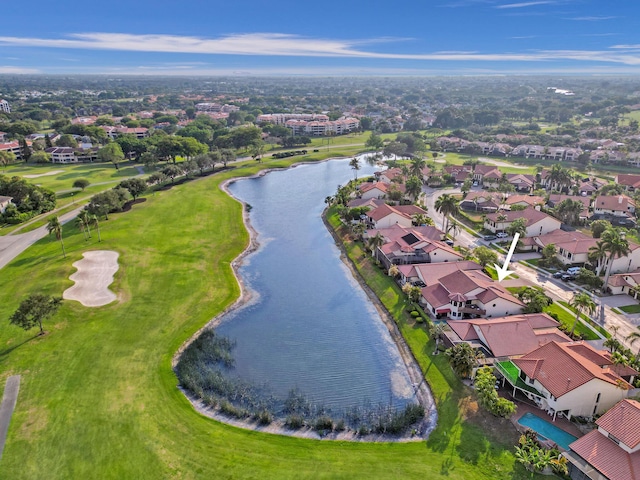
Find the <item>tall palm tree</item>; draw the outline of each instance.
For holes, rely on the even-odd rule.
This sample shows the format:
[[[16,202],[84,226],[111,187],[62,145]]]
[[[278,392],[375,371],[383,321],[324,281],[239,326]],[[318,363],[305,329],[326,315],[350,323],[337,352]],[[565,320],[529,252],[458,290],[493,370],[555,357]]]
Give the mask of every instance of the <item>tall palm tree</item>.
[[[573,336],[575,328],[582,312],[586,312],[589,316],[593,315],[596,309],[596,305],[594,301],[589,294],[583,292],[578,293],[574,293],[573,299],[568,303],[577,311],[576,318],[571,329],[570,336]]]
[[[638,327],[639,331],[635,332],[633,332],[624,338],[630,342],[628,343],[632,346],[636,341],[640,339],[640,327]],[[639,356],[640,354],[640,350],[638,354]]]
[[[422,179],[423,175],[422,171],[426,165],[426,161],[421,157],[415,157],[411,162],[411,164],[410,171],[412,175],[414,175],[420,179]]]
[[[602,288],[602,292],[606,291],[614,260],[618,258],[626,256],[630,253],[629,242],[617,229],[610,228],[603,233],[601,238],[604,245],[605,250],[609,253],[607,269]]]
[[[360,168],[360,162],[358,158],[354,157],[350,160],[349,164],[350,166],[354,171],[355,180],[357,181],[358,175],[357,173]]]
[[[379,233],[381,232],[377,232],[375,236],[369,238],[368,241],[368,245],[371,250],[371,254],[374,255],[377,249],[383,245],[384,245],[385,241],[384,237]]]
[[[53,216],[55,217],[50,218],[47,225],[47,229],[49,234],[54,233],[56,239],[60,241],[63,253],[63,257],[66,258],[66,254],[63,241],[62,234],[62,226],[57,216]]]
[[[89,223],[94,226],[95,226],[98,234],[98,241],[101,242],[101,238],[99,226],[99,221],[97,215],[90,215],[89,219]]]
[[[600,240],[593,246],[589,248],[588,256],[588,260],[596,267],[596,276],[599,276],[604,265],[607,257],[607,253],[608,253],[602,240]]]
[[[79,213],[78,218],[80,218],[84,223],[84,225],[88,233],[88,237],[91,238],[91,232],[90,228],[91,220],[91,214],[85,209],[84,209]]]
[[[449,216],[457,214],[459,210],[458,207],[458,201],[454,197],[449,194],[444,194],[436,199],[435,205],[436,211],[443,215],[443,231],[447,232],[447,228],[449,221]]]
[[[78,227],[83,234],[86,242],[88,239],[87,232],[87,228],[85,223],[82,218],[78,216],[75,221],[76,226]]]

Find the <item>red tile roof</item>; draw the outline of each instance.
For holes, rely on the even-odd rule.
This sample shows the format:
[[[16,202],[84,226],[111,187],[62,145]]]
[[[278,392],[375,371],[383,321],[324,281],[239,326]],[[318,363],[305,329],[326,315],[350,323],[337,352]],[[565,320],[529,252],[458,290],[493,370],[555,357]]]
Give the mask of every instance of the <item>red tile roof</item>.
[[[628,453],[612,441],[597,430],[593,430],[586,435],[582,437],[570,444],[570,449],[586,461],[603,475],[610,480],[640,480],[640,452],[636,452],[632,454]]]
[[[602,361],[604,357],[587,344],[583,342],[565,343],[550,342],[531,352],[519,359],[513,361],[528,377],[538,380],[554,397],[558,398],[575,389],[595,379],[615,385],[621,388],[630,389],[630,385],[619,377],[611,368],[602,368]]]
[[[640,402],[631,399],[627,399],[618,403],[603,415],[596,421],[597,425],[608,433],[614,436],[632,450],[640,444]]]

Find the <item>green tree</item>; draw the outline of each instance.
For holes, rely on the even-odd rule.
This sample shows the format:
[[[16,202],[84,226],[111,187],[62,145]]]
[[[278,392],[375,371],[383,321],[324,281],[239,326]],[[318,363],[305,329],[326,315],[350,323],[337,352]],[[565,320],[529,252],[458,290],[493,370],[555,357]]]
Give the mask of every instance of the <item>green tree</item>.
[[[377,153],[383,148],[384,144],[383,140],[382,139],[379,135],[374,132],[373,131],[365,143],[366,148],[374,150],[375,153]]]
[[[607,220],[602,219],[600,220],[596,220],[591,223],[590,227],[593,238],[600,238],[601,236],[607,229],[612,227],[612,224]]]
[[[375,236],[369,238],[367,243],[372,255],[374,255],[377,249],[383,245],[385,244],[385,240],[383,236],[382,236],[380,232],[377,232]]]
[[[264,154],[265,150],[265,145],[264,141],[260,140],[255,140],[249,147],[251,157],[255,160],[261,163],[262,159],[262,155]]]
[[[630,342],[628,343],[633,347],[634,343],[640,339],[640,331],[635,331],[626,336],[625,339]],[[638,354],[640,357],[640,350]],[[640,330],[640,327],[637,328]]]
[[[360,161],[357,157],[354,157],[350,160],[349,165],[354,172],[354,178],[357,182],[358,175],[357,177],[357,173],[360,169],[361,168]]]
[[[552,304],[552,299],[545,294],[542,290],[532,287],[526,287],[521,291],[519,292],[518,297],[525,303],[525,307],[523,309],[523,313],[539,313],[543,312],[545,308]]]
[[[405,187],[405,191],[407,195],[408,195],[413,199],[414,203],[418,201],[422,192],[422,182],[416,175],[411,175],[406,182]]]
[[[78,215],[78,218],[81,219],[84,225],[84,228],[86,228],[88,235],[89,238],[91,238],[91,232],[90,228],[92,224],[92,220],[91,216],[87,210],[83,208]]]
[[[28,162],[32,154],[32,151],[26,140],[27,139],[22,138],[20,142],[20,146],[22,155],[22,159],[26,162]]]
[[[511,236],[515,236],[516,233],[519,233],[520,237],[524,237],[526,234],[526,230],[527,220],[524,218],[518,218],[513,221],[505,228],[505,232],[506,232]]]
[[[66,147],[77,148],[78,146],[77,140],[71,135],[69,134],[64,134],[60,136],[60,137],[56,142],[56,146],[62,147]]]
[[[472,186],[472,182],[470,179],[466,179],[461,187],[461,192],[466,196],[467,193],[471,190]]]
[[[87,224],[95,227],[97,231],[98,237],[98,241],[101,242],[101,235],[99,225],[99,221],[97,215],[90,215],[89,212],[86,213],[89,214],[89,220]],[[85,211],[86,211],[86,210],[82,210]]]
[[[119,169],[119,165],[125,158],[123,151],[118,143],[113,142],[108,144],[99,150],[97,154],[100,161],[113,163],[116,169]]]
[[[570,335],[573,336],[576,326],[580,318],[581,313],[585,313],[590,316],[593,315],[596,309],[596,305],[594,301],[588,293],[582,292],[578,293],[576,292],[573,297],[569,304],[577,311],[575,319],[570,332]]]
[[[63,257],[66,258],[66,254],[63,241],[62,230],[62,226],[57,216],[55,216],[50,218],[47,224],[47,229],[49,234],[53,233],[58,241],[60,241],[63,253]]]
[[[119,187],[126,189],[133,198],[134,201],[143,193],[146,191],[147,187],[145,180],[138,178],[131,178],[120,182]]]
[[[604,293],[607,291],[608,283],[613,265],[615,259],[627,256],[630,252],[629,244],[628,240],[624,237],[618,229],[610,228],[603,233],[601,238],[604,244],[604,248],[608,253],[608,264],[602,289]]]
[[[498,257],[497,253],[493,250],[485,246],[480,246],[473,249],[473,254],[476,258],[479,264],[485,267],[488,265],[495,265],[498,261]]]
[[[478,364],[478,352],[465,342],[461,342],[446,350],[445,354],[448,359],[451,366],[455,373],[462,378],[470,378],[474,369]]]
[[[223,163],[223,167],[226,168],[228,164],[228,163],[232,162],[236,160],[236,156],[235,152],[231,149],[227,148],[224,148],[220,150],[220,159]]]
[[[76,179],[73,183],[72,187],[74,188],[78,188],[84,191],[90,184],[89,180],[85,179]]]
[[[156,152],[151,151],[147,151],[140,156],[140,160],[147,168],[151,168],[155,167],[158,163],[158,158],[155,153]]]
[[[7,166],[15,161],[15,155],[11,152],[6,151],[2,150],[1,152],[0,150],[0,164],[3,168],[3,174]]]
[[[177,165],[173,164],[174,165],[167,165],[162,171],[162,173],[171,179],[172,184],[176,183],[175,182],[175,178],[183,173],[182,169]]]
[[[481,367],[477,372],[474,381],[478,397],[479,403],[491,413],[495,415],[507,418],[515,412],[515,404],[508,400],[499,396],[495,389],[496,378],[493,373],[491,367]]]
[[[584,208],[584,206],[581,202],[574,200],[568,198],[559,203],[554,209],[556,216],[564,223],[571,225],[576,225],[580,223],[580,214]]]
[[[44,334],[43,325],[44,321],[54,316],[62,303],[62,298],[49,296],[41,294],[31,294],[24,300],[20,304],[17,310],[10,317],[10,324],[18,326],[25,330],[29,330],[34,327],[38,326],[40,330],[40,335]]]
[[[87,240],[88,242],[88,234],[87,227],[83,219],[79,216],[77,217],[76,218],[75,223],[79,230],[83,233],[86,242]]]
[[[449,220],[449,216],[455,215],[459,212],[458,201],[454,197],[449,194],[443,194],[436,199],[435,205],[436,211],[443,215],[443,229],[446,233]]]

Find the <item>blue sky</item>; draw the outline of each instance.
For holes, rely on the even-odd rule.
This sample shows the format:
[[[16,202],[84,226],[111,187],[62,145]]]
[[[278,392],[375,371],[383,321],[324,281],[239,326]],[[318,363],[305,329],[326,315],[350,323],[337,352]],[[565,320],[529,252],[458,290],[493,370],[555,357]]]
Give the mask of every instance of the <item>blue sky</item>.
[[[380,75],[587,74],[640,74],[640,2],[633,0],[423,0],[387,2],[375,1],[323,1],[187,0],[180,2],[116,0],[100,3],[72,0],[59,1],[23,0],[18,8],[3,9],[0,33],[0,73],[36,73],[173,74],[196,75],[235,74],[274,75]]]

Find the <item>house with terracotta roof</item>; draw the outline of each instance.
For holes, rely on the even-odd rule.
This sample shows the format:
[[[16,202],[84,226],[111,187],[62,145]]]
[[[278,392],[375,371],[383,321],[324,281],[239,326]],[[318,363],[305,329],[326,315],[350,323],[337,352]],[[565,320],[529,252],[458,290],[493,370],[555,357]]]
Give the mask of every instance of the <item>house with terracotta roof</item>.
[[[377,182],[369,182],[363,183],[359,186],[358,191],[358,195],[363,199],[370,199],[372,198],[381,199],[385,197],[387,193],[389,188],[389,184],[379,181]]]
[[[518,191],[523,192],[527,191],[531,191],[534,186],[536,182],[534,175],[524,174],[506,174],[507,182],[511,185]]]
[[[613,295],[622,294],[628,294],[632,295],[632,289],[640,284],[640,269],[639,269],[625,273],[619,273],[610,276],[608,286]]]
[[[13,154],[17,160],[22,159],[22,150],[19,141],[10,141],[12,142],[0,143],[0,151],[5,151]]]
[[[490,178],[500,178],[502,174],[498,168],[492,165],[484,165],[480,164],[476,165],[473,171],[473,180],[478,182],[481,186],[484,182],[484,176],[490,173],[492,174]]]
[[[550,244],[555,245],[557,251],[556,256],[564,265],[584,264],[588,262],[589,249],[596,245],[597,239],[577,231],[568,232],[561,230],[555,230],[546,234],[533,237],[534,244],[540,252],[546,246]]]
[[[503,199],[503,194],[498,192],[490,192],[477,190],[468,193],[464,199],[460,202],[459,207],[465,210],[469,210],[483,212],[494,212],[499,209]]]
[[[6,196],[0,196],[0,214],[3,214],[8,206],[13,203],[12,202],[12,197]]]
[[[514,194],[515,195],[510,195],[503,201],[502,207],[508,210],[510,210],[512,206],[516,205],[525,207],[529,207],[542,206],[544,203],[544,198],[539,196],[532,195]]]
[[[581,213],[586,213],[591,207],[591,198],[587,196],[576,196],[564,194],[560,194],[552,193],[549,197],[547,204],[550,208],[553,208],[560,204],[563,201],[568,199],[582,203],[583,207],[583,212]]]
[[[594,214],[605,214],[623,217],[634,217],[635,209],[635,202],[629,197],[625,195],[621,195],[605,196],[601,195],[596,198],[593,205]]]
[[[397,224],[388,228],[367,230],[363,236],[366,239],[379,235],[383,237],[385,243],[377,248],[375,252],[376,257],[387,269],[393,264],[398,265],[423,263],[455,262],[464,259],[461,254],[448,245],[441,241],[444,237],[444,233],[435,227],[431,226],[403,227]]]
[[[461,342],[465,342],[471,345],[474,349],[479,350],[484,354],[488,364],[492,363],[497,358],[518,358],[551,341],[564,343],[573,341],[560,330],[558,322],[545,313],[531,313],[488,319],[451,320],[447,322],[449,329],[443,332],[445,344],[449,347]]]
[[[563,453],[569,464],[569,475],[572,480],[640,480],[640,402],[628,398],[619,402],[596,421],[597,428],[569,445],[570,450]]]
[[[521,313],[524,304],[503,287],[483,272],[480,265],[467,261],[462,261],[453,263],[423,264],[398,267],[402,282],[411,281],[412,284],[424,285],[421,290],[422,295],[420,302],[424,307],[425,311],[437,318],[447,317],[453,319],[460,319],[474,317],[493,317]]]
[[[426,211],[414,205],[398,205],[394,206],[383,204],[378,207],[367,212],[367,222],[369,227],[377,229],[386,228],[396,224],[406,227],[412,227],[413,216],[418,214],[427,215]]]
[[[615,178],[615,183],[623,186],[626,191],[632,192],[636,190],[636,189],[640,187],[640,174],[618,174]]]
[[[404,182],[404,177],[401,168],[391,168],[380,172],[376,172],[374,175],[378,178],[379,181],[389,184],[396,179],[401,180],[399,181]]]
[[[503,211],[490,214],[486,216],[484,228],[494,233],[503,231],[517,219],[522,218],[526,221],[526,232],[525,237],[532,237],[538,235],[542,235],[560,229],[562,223],[555,218],[538,210],[530,208],[520,211]]]
[[[633,390],[632,383],[639,373],[629,367],[614,363],[609,352],[605,350],[597,350],[584,341],[564,343],[551,341],[520,357],[508,362],[499,362],[497,366],[499,371],[512,386],[514,391],[519,390],[535,403],[538,407],[554,417],[560,414],[569,419],[575,416],[590,417],[604,413],[619,401],[628,397]]]

